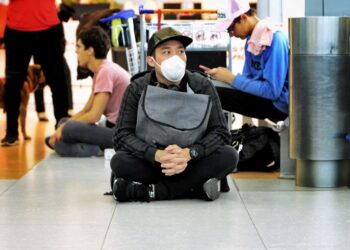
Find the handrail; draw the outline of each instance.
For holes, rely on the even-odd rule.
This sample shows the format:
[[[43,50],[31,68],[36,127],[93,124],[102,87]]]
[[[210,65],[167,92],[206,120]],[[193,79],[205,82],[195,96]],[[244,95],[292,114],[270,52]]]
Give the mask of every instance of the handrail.
[[[201,13],[216,14],[217,12],[217,10],[211,9],[206,10],[200,9],[164,9],[150,10],[142,9],[141,11],[140,9],[140,14],[148,13],[151,14],[157,13],[158,11],[162,11],[160,12],[165,14],[176,13],[181,13],[185,14],[192,13]]]
[[[162,12],[165,13],[185,13],[183,14],[190,13],[204,13],[213,14],[217,14],[217,10],[215,9],[163,9]]]
[[[162,14],[181,14],[179,13],[185,14],[202,13],[213,14],[217,14],[217,10],[213,9],[206,9],[208,10],[202,9],[160,9],[154,10],[150,9],[146,9],[142,8],[145,6],[141,5],[139,7],[139,14],[157,14],[158,19],[157,26],[159,31],[161,28],[161,18]]]

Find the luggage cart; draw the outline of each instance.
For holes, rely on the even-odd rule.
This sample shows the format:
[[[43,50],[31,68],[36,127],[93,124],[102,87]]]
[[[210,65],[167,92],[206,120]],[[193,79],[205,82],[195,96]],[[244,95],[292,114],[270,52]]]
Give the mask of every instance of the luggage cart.
[[[100,22],[104,23],[106,22],[110,22],[111,31],[111,41],[113,46],[112,51],[112,57],[113,61],[117,63],[127,70],[128,70],[131,75],[133,75],[140,72],[140,44],[136,42],[134,26],[133,20],[136,16],[134,10],[128,9],[116,13],[106,18],[101,19]],[[126,20],[126,23],[123,23],[122,20]]]
[[[140,36],[141,58],[141,71],[146,70],[146,56],[148,35],[149,37],[156,31],[169,26],[173,27],[188,36],[192,37],[194,42],[187,48],[187,51],[216,51],[223,50],[229,52],[227,67],[232,68],[232,49],[231,40],[226,32],[222,33],[213,31],[216,22],[199,20],[180,20],[183,22],[173,21],[169,21],[166,23],[162,22],[162,14],[188,14],[199,13],[216,14],[218,10],[179,9],[157,9],[159,10],[144,9],[143,5],[139,5],[140,23]],[[157,14],[157,24],[146,23],[145,18],[145,14]]]

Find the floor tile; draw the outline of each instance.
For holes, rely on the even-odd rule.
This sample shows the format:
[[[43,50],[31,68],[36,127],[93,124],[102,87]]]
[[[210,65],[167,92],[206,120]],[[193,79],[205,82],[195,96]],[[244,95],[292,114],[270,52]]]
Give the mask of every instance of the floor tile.
[[[22,249],[31,250],[41,250],[48,249],[52,250],[71,249],[79,249],[96,250],[101,249],[106,231],[106,226],[99,226],[89,227],[85,225],[54,225],[56,224],[48,225],[15,224],[17,225],[12,225],[0,226],[0,249],[5,249],[18,250]]]
[[[322,249],[333,248],[344,249],[350,245],[350,241],[348,234],[350,227],[350,190],[343,191],[338,190],[334,191],[304,191],[282,192],[242,192],[241,197],[264,243],[268,249],[273,248],[301,248],[308,249],[312,247]]]
[[[213,202],[208,202],[197,200],[164,201],[147,203],[118,203],[103,249],[205,249],[265,249],[244,207],[236,190],[231,186],[231,192],[223,194],[219,199]]]
[[[103,158],[78,159],[62,158],[55,155],[51,155],[35,168],[13,185],[0,196],[1,209],[0,218],[0,225],[32,224],[51,225],[71,224],[72,225],[108,225],[115,209],[115,203],[111,196],[104,196],[103,193],[110,190],[109,182],[110,170],[105,167]]]
[[[235,179],[234,181],[239,191],[294,191],[295,189],[295,180],[279,179],[268,180],[264,179]]]
[[[0,180],[0,196],[1,196],[3,192],[4,192],[14,184],[17,180]]]

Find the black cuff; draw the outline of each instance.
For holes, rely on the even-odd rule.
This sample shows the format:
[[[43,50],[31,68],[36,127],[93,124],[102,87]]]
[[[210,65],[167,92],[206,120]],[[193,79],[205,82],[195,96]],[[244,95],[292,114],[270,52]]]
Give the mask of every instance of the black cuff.
[[[157,149],[156,147],[149,146],[146,150],[144,156],[146,160],[153,164],[154,164],[155,160],[155,156]]]

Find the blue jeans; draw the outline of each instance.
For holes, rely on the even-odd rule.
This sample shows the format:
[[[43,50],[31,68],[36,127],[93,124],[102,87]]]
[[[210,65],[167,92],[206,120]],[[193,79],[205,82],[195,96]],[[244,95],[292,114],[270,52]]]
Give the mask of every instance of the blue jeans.
[[[102,151],[106,148],[113,148],[113,144],[112,140],[114,129],[107,127],[75,121],[68,121],[67,122],[68,118],[64,118],[60,120],[59,125],[65,122],[62,132],[62,136],[60,140],[56,142],[55,147],[55,152],[62,156],[73,157],[85,157],[101,155]]]

